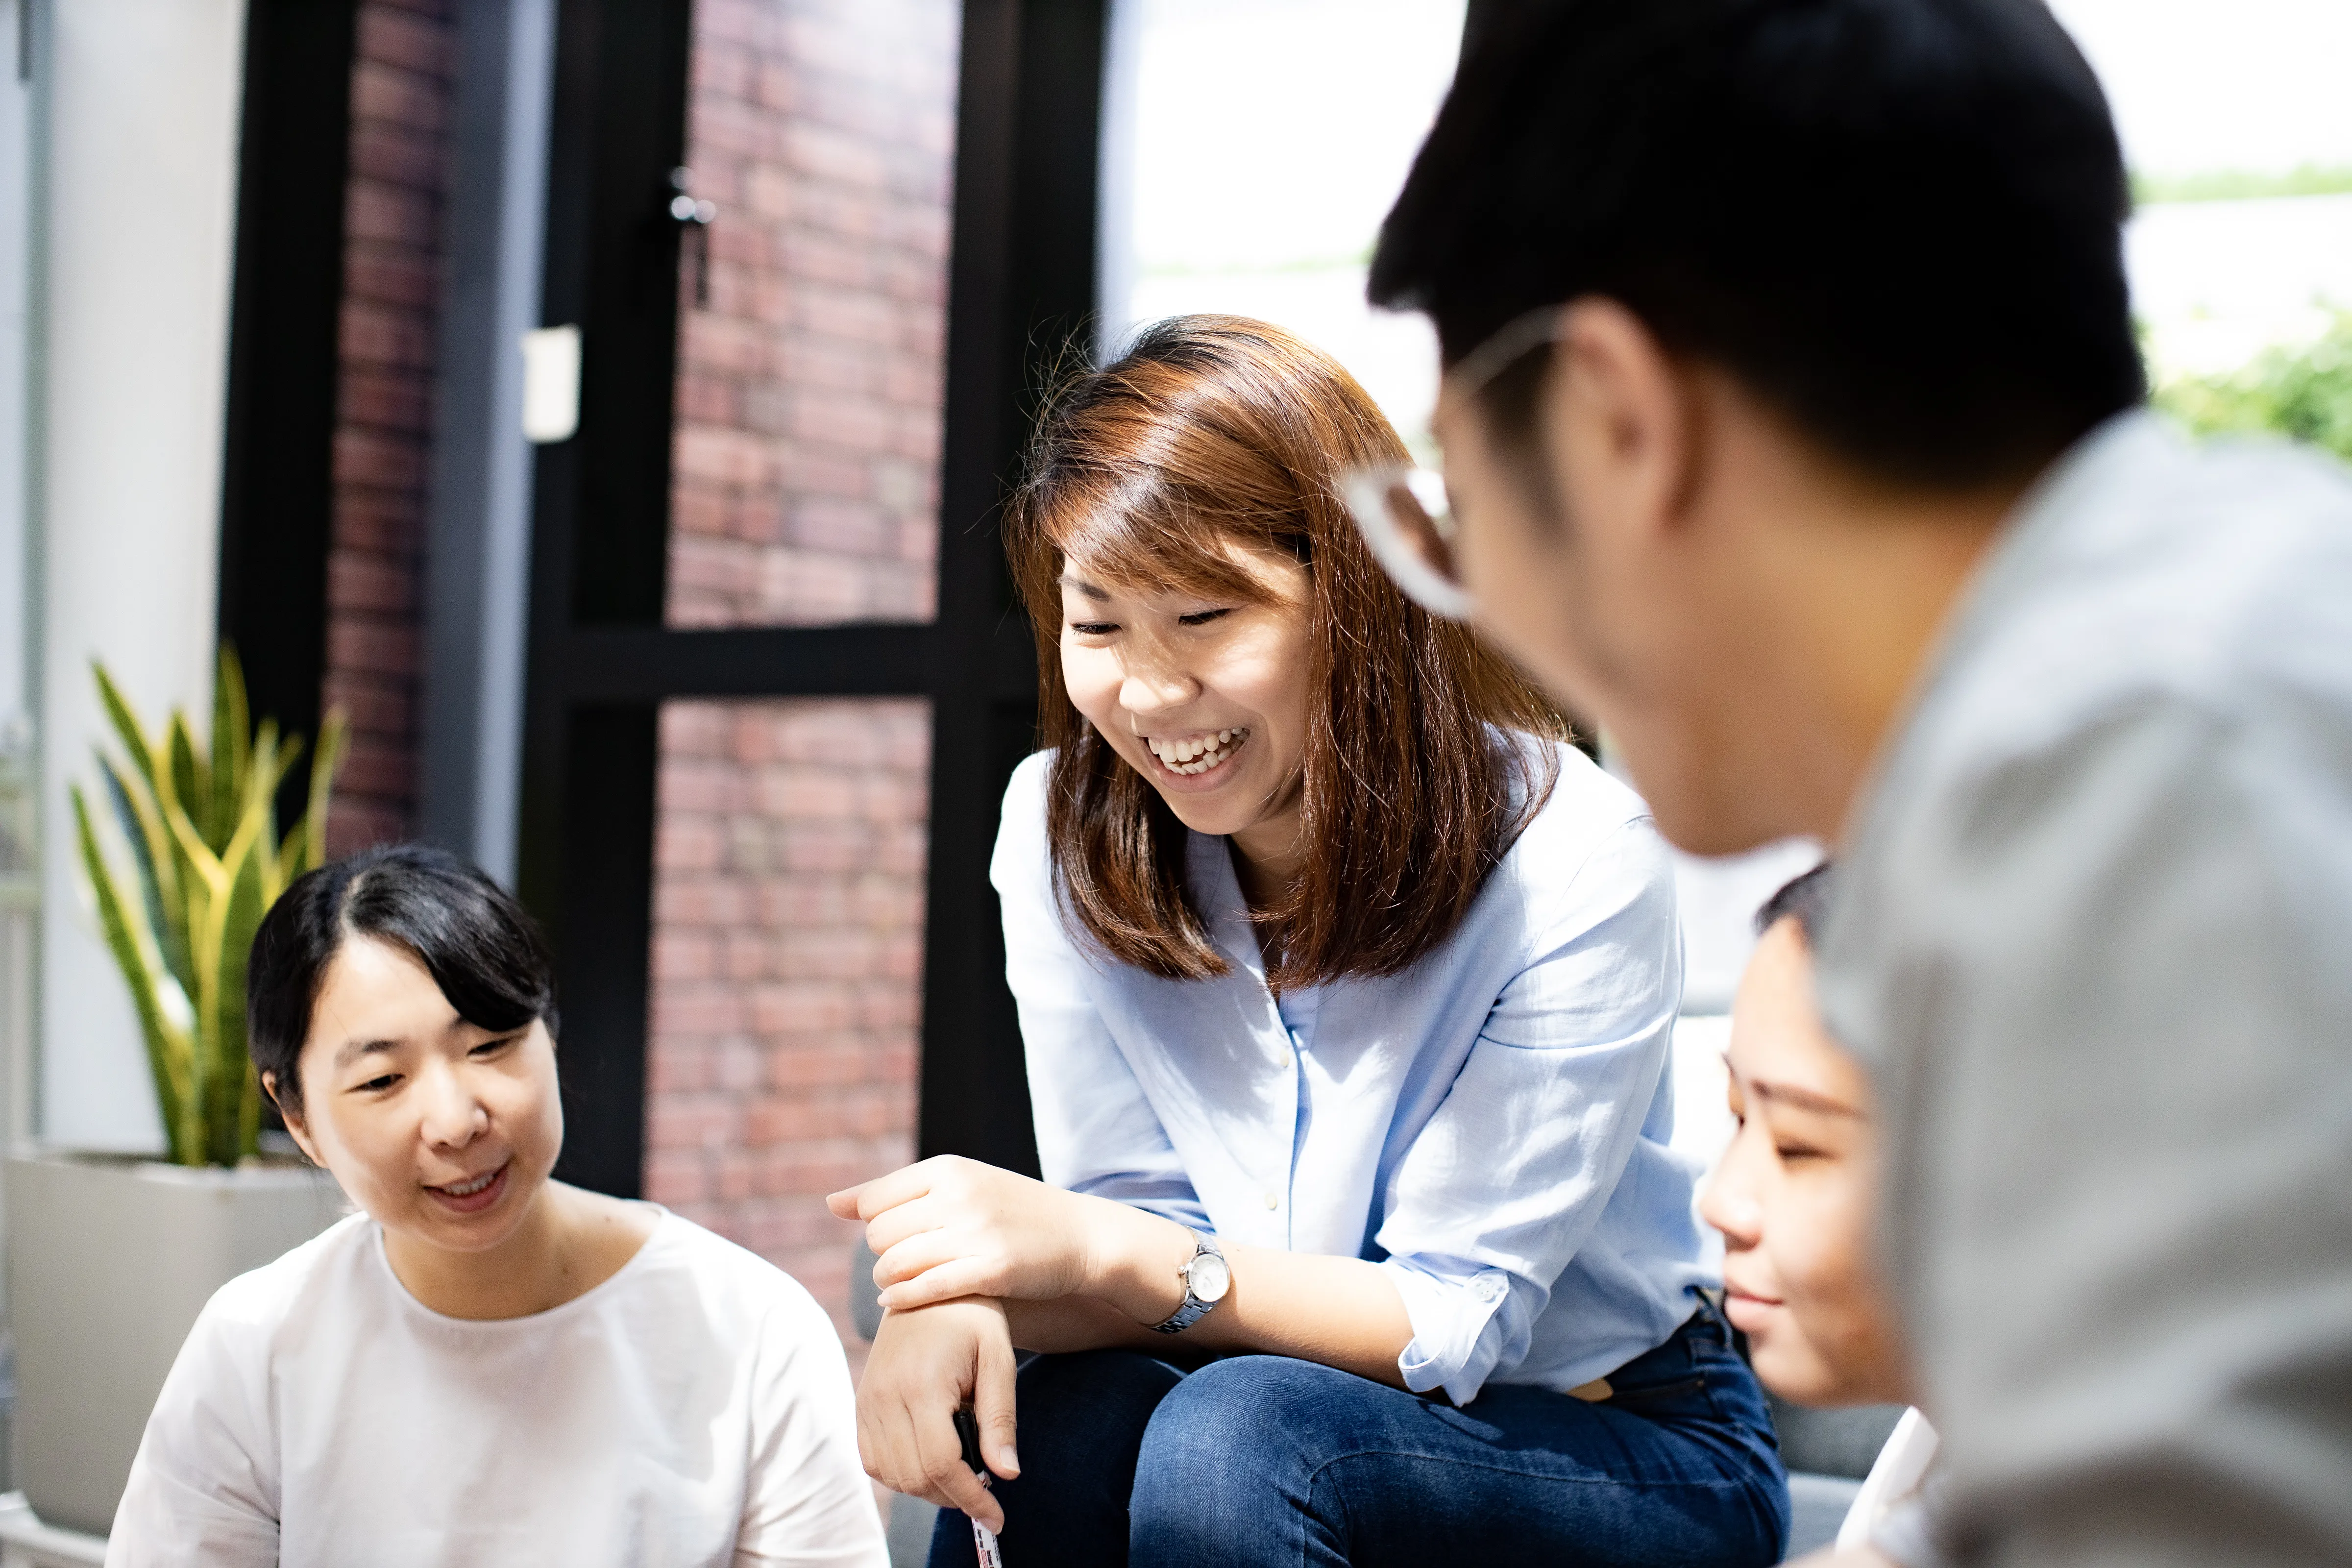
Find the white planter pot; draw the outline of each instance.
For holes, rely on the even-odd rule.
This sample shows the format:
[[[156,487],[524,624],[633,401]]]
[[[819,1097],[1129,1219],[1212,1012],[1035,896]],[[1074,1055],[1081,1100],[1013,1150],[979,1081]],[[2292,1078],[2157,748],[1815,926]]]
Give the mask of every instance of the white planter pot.
[[[341,1193],[326,1173],[293,1166],[205,1170],[92,1156],[30,1155],[7,1161],[5,1184],[9,1316],[16,1350],[16,1476],[33,1510],[47,1524],[101,1533],[109,1530],[150,1411],[190,1327],[211,1295],[229,1279],[272,1260],[327,1227],[349,1209]]]

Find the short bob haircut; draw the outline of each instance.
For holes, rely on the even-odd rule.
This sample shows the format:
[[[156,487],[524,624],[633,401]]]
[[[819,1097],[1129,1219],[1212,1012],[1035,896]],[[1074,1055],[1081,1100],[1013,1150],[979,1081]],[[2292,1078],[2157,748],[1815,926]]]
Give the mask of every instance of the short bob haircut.
[[[270,1074],[280,1111],[299,1116],[302,1100],[299,1065],[325,972],[348,938],[368,937],[404,948],[421,963],[462,1019],[493,1032],[513,1031],[542,1019],[552,1034],[557,1025],[552,963],[538,926],[513,899],[484,872],[446,851],[422,844],[373,847],[313,870],[295,880],[267,913],[255,936],[247,970],[248,1049],[257,1072]]]
[[[1089,578],[1132,591],[1187,590],[1252,602],[1264,593],[1229,553],[1234,546],[1287,555],[1307,567],[1311,647],[1303,776],[1304,871],[1286,903],[1259,916],[1275,990],[1403,971],[1449,935],[1557,778],[1557,752],[1532,738],[1565,739],[1566,727],[1537,690],[1464,627],[1429,616],[1400,594],[1359,537],[1339,492],[1340,476],[1353,466],[1406,461],[1404,446],[1363,389],[1331,358],[1277,328],[1244,318],[1195,314],[1149,327],[1113,364],[1069,376],[1047,402],[1006,515],[1007,552],[1037,637],[1043,742],[1052,749],[1046,825],[1066,920],[1113,957],[1169,979],[1202,978],[1227,971],[1184,884],[1186,831],[1155,790],[1075,710],[1065,684],[1060,655],[1064,562],[1081,561]]]

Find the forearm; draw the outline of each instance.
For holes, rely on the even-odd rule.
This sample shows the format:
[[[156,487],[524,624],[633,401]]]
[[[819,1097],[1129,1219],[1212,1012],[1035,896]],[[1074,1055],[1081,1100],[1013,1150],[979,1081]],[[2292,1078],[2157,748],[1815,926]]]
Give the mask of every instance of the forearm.
[[[1048,1300],[1007,1300],[1003,1304],[1014,1347],[1026,1352],[1062,1353],[1100,1349],[1121,1348],[1157,1352],[1167,1348],[1167,1338],[1131,1319],[1106,1301],[1089,1296],[1073,1295]]]
[[[1398,1362],[1414,1334],[1402,1298],[1383,1269],[1367,1260],[1245,1247],[1227,1247],[1233,1283],[1224,1300],[1177,1338],[1194,1349],[1224,1353],[1256,1352],[1297,1356],[1402,1387]],[[1143,1343],[1168,1343],[1149,1327],[1172,1314],[1184,1298],[1179,1270],[1194,1248],[1191,1231],[1171,1221],[1118,1205],[1124,1214],[1109,1217],[1093,1248],[1084,1293],[1143,1334]],[[1109,1333],[1115,1325],[1104,1317],[1100,1331]]]

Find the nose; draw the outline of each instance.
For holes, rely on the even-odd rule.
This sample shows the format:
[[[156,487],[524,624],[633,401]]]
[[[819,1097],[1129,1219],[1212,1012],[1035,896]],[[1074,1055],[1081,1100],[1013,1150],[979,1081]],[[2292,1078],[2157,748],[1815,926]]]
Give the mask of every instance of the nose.
[[[1118,696],[1121,708],[1139,719],[1149,718],[1194,700],[1200,693],[1199,682],[1174,667],[1150,660],[1130,662],[1125,668]]]
[[[436,1063],[423,1069],[419,1086],[423,1105],[421,1136],[435,1147],[463,1150],[488,1127],[488,1110],[468,1087],[464,1075],[445,1063]]]
[[[1753,1122],[1736,1136],[1707,1179],[1700,1205],[1700,1216],[1724,1235],[1727,1246],[1734,1250],[1751,1248],[1759,1243],[1763,1226],[1763,1211],[1759,1194],[1759,1158],[1750,1148],[1757,1130]]]

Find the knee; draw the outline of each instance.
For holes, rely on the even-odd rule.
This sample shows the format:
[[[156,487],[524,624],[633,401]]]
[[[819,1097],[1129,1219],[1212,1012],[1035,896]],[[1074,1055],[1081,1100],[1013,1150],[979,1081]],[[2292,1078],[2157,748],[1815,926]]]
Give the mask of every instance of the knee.
[[[1183,1518],[1218,1517],[1229,1510],[1245,1513],[1302,1495],[1310,1478],[1329,1456],[1348,1424],[1337,1407],[1358,1379],[1330,1368],[1286,1357],[1247,1356],[1216,1362],[1184,1378],[1161,1402],[1146,1429],[1136,1482],[1135,1514],[1139,1528],[1163,1500],[1171,1528]]]

